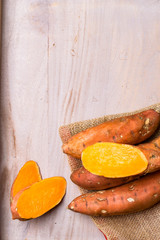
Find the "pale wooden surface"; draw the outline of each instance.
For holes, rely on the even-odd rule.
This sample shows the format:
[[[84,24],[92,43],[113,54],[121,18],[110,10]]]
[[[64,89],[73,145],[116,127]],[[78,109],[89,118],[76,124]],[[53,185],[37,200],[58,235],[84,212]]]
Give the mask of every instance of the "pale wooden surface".
[[[2,70],[1,87],[1,180],[1,240],[50,240],[97,240],[105,239],[89,217],[71,212],[65,208],[72,199],[79,195],[79,190],[70,180],[70,169],[66,157],[61,150],[61,141],[57,131],[60,125],[110,114],[132,111],[160,101],[160,1],[132,1],[122,0],[118,1],[102,0],[76,0],[62,1],[24,0],[5,0],[3,4]],[[9,194],[11,185],[19,169],[29,159],[37,160],[44,178],[59,175],[65,176],[68,183],[66,196],[61,204],[53,211],[37,219],[26,222],[12,221],[9,206]]]

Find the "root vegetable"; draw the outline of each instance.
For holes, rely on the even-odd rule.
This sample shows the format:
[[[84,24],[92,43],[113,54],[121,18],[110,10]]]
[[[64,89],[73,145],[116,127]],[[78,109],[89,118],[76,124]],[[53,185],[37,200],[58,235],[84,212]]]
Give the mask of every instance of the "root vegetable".
[[[103,123],[97,126],[90,128],[75,135],[70,138],[67,143],[62,146],[63,152],[72,156],[76,158],[81,158],[81,153],[85,148],[98,142],[112,142],[130,144],[137,144],[144,141],[148,138],[154,133],[158,126],[160,121],[160,114],[154,110],[150,109],[134,115],[117,118]]]
[[[85,168],[90,172],[97,175],[106,177],[111,178],[115,178],[126,177],[136,175],[141,173],[145,171],[147,167],[148,163],[147,159],[141,150],[133,146],[125,144],[122,144],[106,142],[104,143],[97,143],[88,147],[83,151],[82,156],[82,163]]]
[[[73,182],[77,185],[85,189],[90,190],[102,190],[110,188],[124,184],[132,181],[140,177],[138,176],[133,176],[122,178],[108,178],[101,176],[96,175],[91,173],[83,167],[81,167],[73,172],[70,177],[72,181]]]
[[[124,184],[133,180],[137,179],[139,176],[134,176],[122,178],[107,178],[103,176],[99,176],[92,173],[87,170],[83,167],[81,167],[73,172],[70,177],[73,182],[79,186],[89,190],[101,190],[106,189]],[[148,143],[140,144],[135,147],[139,148],[147,158],[148,164],[147,168],[143,174],[154,172],[158,170],[160,170],[160,137],[157,137],[157,138]]]
[[[20,191],[16,195],[13,199],[11,206],[12,218],[14,219],[18,219],[22,220],[23,219],[28,220],[26,219],[36,218],[42,215],[50,210],[60,203],[65,194],[66,188],[66,180],[62,177],[54,177],[46,179],[45,179],[33,184],[32,185],[32,186]]]
[[[93,216],[104,216],[119,215],[132,213],[141,211],[147,209],[151,207],[160,201],[160,171],[152,173],[137,180],[115,188],[102,191],[93,192],[82,195],[76,198],[69,204],[68,208],[73,211]]]
[[[32,161],[27,161],[20,170],[17,176],[12,185],[11,190],[10,196],[12,202],[13,197],[20,191],[25,188],[32,185],[32,184],[41,180],[41,175],[39,169],[39,168],[36,162]]]

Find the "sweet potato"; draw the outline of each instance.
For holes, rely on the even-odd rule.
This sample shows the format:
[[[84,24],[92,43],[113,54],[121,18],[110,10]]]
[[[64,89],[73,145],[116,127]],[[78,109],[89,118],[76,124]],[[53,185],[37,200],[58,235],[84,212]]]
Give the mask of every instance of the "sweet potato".
[[[27,187],[32,185],[32,184],[41,180],[41,175],[39,169],[39,168],[36,162],[32,161],[27,161],[20,170],[16,178],[13,183],[11,188],[10,199],[12,202],[13,197],[21,190]]]
[[[122,178],[107,178],[103,176],[99,176],[91,173],[83,167],[81,167],[73,172],[70,177],[72,181],[73,182],[77,185],[85,189],[90,190],[102,190],[118,186],[132,181],[140,177],[138,176],[133,176]]]
[[[63,144],[62,148],[64,153],[68,154],[76,158],[81,158],[81,153],[85,148],[98,142],[111,142],[131,144],[137,144],[144,141],[148,138],[154,133],[158,126],[160,121],[160,114],[154,110],[150,109],[134,115],[124,117],[116,118],[112,120],[103,123],[97,126],[90,128],[75,135],[70,138],[67,143]]]
[[[103,176],[100,176],[93,174],[85,169],[84,167],[80,167],[82,168],[76,170],[72,173],[70,178],[73,182],[79,186],[89,190],[101,190],[106,189],[124,184],[138,178],[140,176],[136,176],[121,178],[107,178]],[[154,172],[158,170],[160,170],[160,137],[157,137],[157,138],[148,143],[140,144],[136,147],[140,149],[146,157],[148,161],[148,165],[147,168],[143,174]]]
[[[82,163],[85,168],[92,173],[98,175],[110,178],[125,177],[136,175],[141,173],[145,171],[147,167],[148,163],[147,159],[141,150],[133,146],[127,144],[123,144],[107,142],[100,142],[102,143],[97,143],[86,148],[83,152],[81,156],[82,158]]]
[[[160,170],[160,137],[158,137],[156,138],[150,142],[142,144],[140,144],[137,146],[136,147],[143,152],[143,153],[146,157],[148,161],[148,166],[146,170],[145,169],[145,174],[153,172]]]
[[[66,180],[62,177],[54,177],[46,179],[45,179],[33,184],[25,189],[22,190],[15,195],[11,204],[12,219],[27,220],[27,219],[36,218],[42,215],[53,208],[60,203],[65,194],[66,188]]]
[[[118,215],[132,213],[141,211],[147,209],[151,207],[160,201],[160,171],[150,174],[130,183],[111,189],[84,194],[74,199],[68,206],[69,209],[77,212],[93,216],[105,216]]]

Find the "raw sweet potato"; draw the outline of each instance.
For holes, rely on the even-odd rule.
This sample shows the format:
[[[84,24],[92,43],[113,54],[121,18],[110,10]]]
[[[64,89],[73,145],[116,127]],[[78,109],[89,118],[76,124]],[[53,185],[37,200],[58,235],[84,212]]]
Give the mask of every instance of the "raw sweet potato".
[[[138,176],[133,176],[122,178],[107,178],[103,176],[99,176],[91,173],[83,167],[81,167],[73,172],[70,177],[72,181],[73,182],[77,185],[85,189],[90,190],[102,190],[118,186],[132,181],[140,177]]]
[[[160,170],[160,137],[158,137],[156,138],[150,142],[142,144],[140,144],[136,147],[140,150],[141,150],[146,157],[148,161],[148,166],[146,170],[145,169],[145,174],[153,172]]]
[[[106,189],[124,184],[138,178],[140,176],[136,176],[121,178],[107,178],[103,176],[100,176],[93,174],[85,169],[84,167],[79,168],[81,169],[76,170],[72,173],[70,178],[73,182],[79,186],[89,190],[101,190]],[[148,160],[148,164],[147,168],[143,174],[154,172],[158,170],[160,170],[160,137],[159,137],[148,143],[140,144],[136,147],[140,149],[144,154]]]
[[[123,144],[107,142],[100,142],[102,143],[97,143],[88,147],[83,151],[81,156],[82,158],[82,163],[85,168],[92,173],[98,175],[110,178],[125,177],[136,175],[137,175],[145,171],[147,167],[148,163],[147,159],[141,150],[133,146],[127,144]]]
[[[160,121],[160,114],[154,110],[150,109],[134,115],[124,117],[116,118],[112,120],[103,123],[97,126],[90,128],[75,135],[70,138],[67,143],[63,144],[62,148],[64,153],[68,154],[76,158],[81,158],[81,153],[85,148],[98,142],[111,142],[131,144],[137,144],[144,141],[148,138],[154,133],[158,126]]]
[[[46,179],[45,179],[31,185],[31,187],[26,187],[28,188],[24,189],[17,193],[13,200],[11,204],[12,219],[18,219],[22,220],[23,219],[28,220],[26,219],[36,218],[42,215],[53,208],[60,203],[65,194],[66,188],[66,180],[62,177],[54,177]]]
[[[77,212],[93,216],[103,216],[118,215],[132,213],[141,211],[147,209],[151,207],[160,201],[160,171],[150,174],[130,183],[111,189],[84,194],[76,198],[69,204],[68,208],[76,212]]]
[[[10,197],[12,202],[13,197],[21,190],[27,187],[32,185],[32,184],[41,180],[41,175],[39,169],[39,168],[36,162],[32,161],[27,161],[20,170],[17,176],[12,185],[11,190]]]

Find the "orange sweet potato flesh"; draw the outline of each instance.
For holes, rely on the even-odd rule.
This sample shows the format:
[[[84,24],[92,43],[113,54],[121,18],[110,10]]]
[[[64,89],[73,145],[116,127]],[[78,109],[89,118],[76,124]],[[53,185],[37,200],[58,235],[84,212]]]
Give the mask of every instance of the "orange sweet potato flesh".
[[[110,121],[105,122],[97,126],[90,128],[75,135],[70,138],[67,143],[63,144],[62,148],[64,153],[68,154],[76,158],[81,158],[81,153],[85,148],[98,142],[112,142],[130,144],[137,144],[144,141],[148,138],[154,133],[158,126],[160,121],[160,114],[154,110],[150,109],[134,115],[117,118]]]
[[[41,176],[39,168],[36,162],[32,161],[27,161],[20,170],[17,176],[12,185],[11,190],[10,196],[12,202],[13,197],[20,191],[25,188],[32,185],[32,184],[41,180]]]
[[[148,163],[148,162],[145,156],[141,150],[133,146],[126,144],[122,144],[106,142],[101,143],[97,143],[88,147],[83,151],[82,156],[82,163],[85,168],[92,173],[98,175],[110,178],[125,177],[136,175],[145,171],[147,167]]]
[[[68,208],[76,212],[93,216],[104,216],[119,215],[132,213],[141,211],[147,209],[151,207],[160,201],[160,171],[153,173],[149,174],[137,180],[115,188],[106,190],[100,191],[84,194],[76,198],[69,204]]]
[[[79,186],[85,189],[92,190],[102,190],[122,185],[138,178],[140,177],[138,176],[133,176],[121,178],[107,178],[103,176],[99,176],[92,173],[87,170],[83,167],[81,167],[73,172],[70,177],[73,182]],[[159,137],[148,143],[140,144],[136,147],[138,148],[143,152],[146,157],[148,161],[148,165],[146,171],[139,175],[141,175],[153,172],[160,170],[160,137]]]
[[[14,197],[11,205],[12,219],[18,219],[22,220],[23,219],[28,220],[26,219],[36,218],[44,214],[53,208],[60,203],[65,194],[66,188],[66,180],[62,177],[51,177],[53,178],[49,178],[45,179],[33,184],[29,187],[17,193],[15,197]]]

